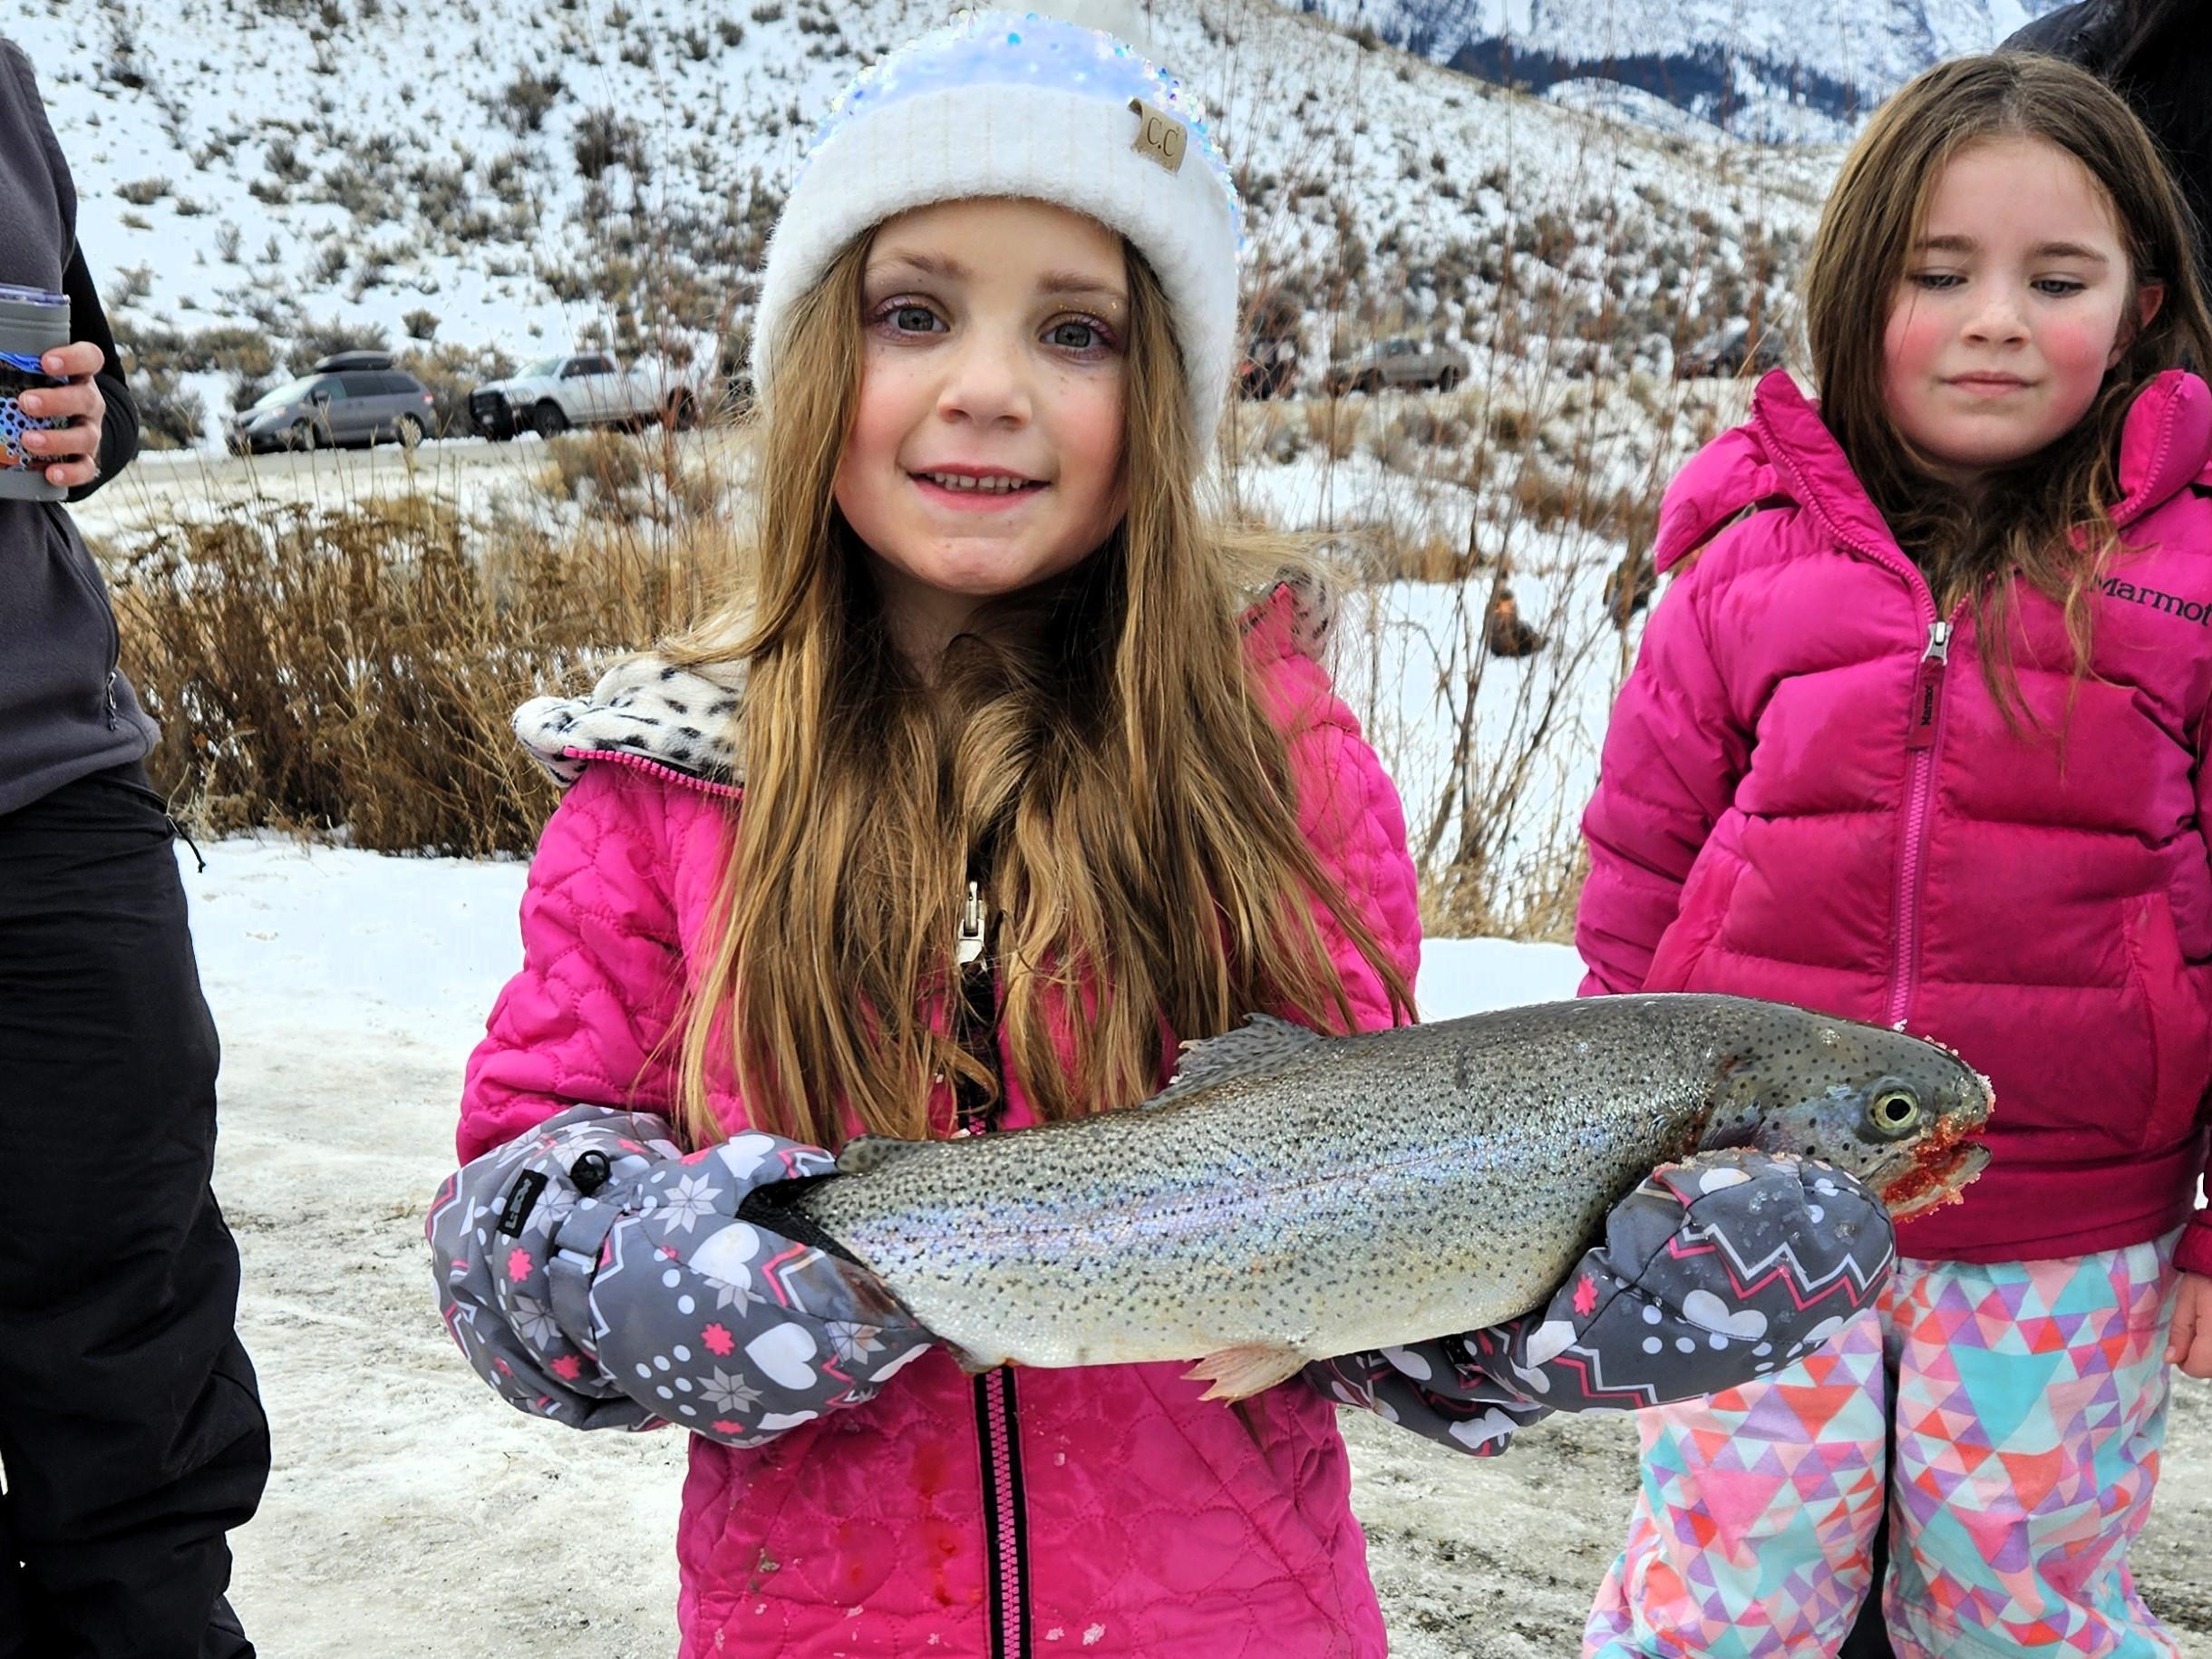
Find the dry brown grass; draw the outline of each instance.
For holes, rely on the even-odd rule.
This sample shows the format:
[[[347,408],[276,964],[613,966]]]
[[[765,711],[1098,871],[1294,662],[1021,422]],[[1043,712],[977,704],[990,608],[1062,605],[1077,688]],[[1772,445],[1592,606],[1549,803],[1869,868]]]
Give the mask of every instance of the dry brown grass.
[[[647,462],[642,447],[612,429],[600,428],[560,436],[547,445],[548,460],[538,477],[539,489],[556,499],[573,501],[617,500],[644,483]]]
[[[593,523],[571,536],[528,525],[478,530],[437,499],[420,495],[328,506],[265,501],[200,522],[161,526],[112,549],[123,659],[164,734],[149,770],[190,824],[216,834],[264,825],[342,838],[364,849],[477,856],[529,851],[555,800],[554,791],[508,731],[508,715],[519,702],[544,690],[577,690],[594,660],[652,641],[691,619],[726,575],[726,541],[710,522],[656,536]]]

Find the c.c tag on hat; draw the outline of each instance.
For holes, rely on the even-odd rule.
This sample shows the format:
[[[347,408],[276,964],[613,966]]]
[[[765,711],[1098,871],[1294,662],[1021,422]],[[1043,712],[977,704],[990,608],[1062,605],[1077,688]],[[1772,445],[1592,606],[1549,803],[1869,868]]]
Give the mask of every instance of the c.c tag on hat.
[[[1132,148],[1172,173],[1179,172],[1188,149],[1188,131],[1180,121],[1133,96],[1127,106],[1140,118]]]

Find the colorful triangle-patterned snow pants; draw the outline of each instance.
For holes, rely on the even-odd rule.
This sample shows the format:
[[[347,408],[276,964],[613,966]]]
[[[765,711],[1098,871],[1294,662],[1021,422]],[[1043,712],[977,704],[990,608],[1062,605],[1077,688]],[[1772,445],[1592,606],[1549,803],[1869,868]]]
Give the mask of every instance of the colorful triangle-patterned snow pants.
[[[1900,1657],[2037,1652],[2169,1659],[2178,1649],[2135,1594],[2125,1556],[2148,1515],[2166,1428],[2168,1381],[2164,1352],[2178,1277],[2171,1266],[2175,1237],[2081,1257],[1993,1266],[1904,1259],[1880,1306],[1853,1317],[1821,1352],[1761,1382],[1702,1402],[1640,1412],[1643,1483],[1625,1548],[1602,1584],[1586,1631],[1585,1659],[1692,1655],[1725,1659],[1835,1654],[1869,1586],[1869,1547],[1887,1481],[1892,1557],[1884,1612]]]

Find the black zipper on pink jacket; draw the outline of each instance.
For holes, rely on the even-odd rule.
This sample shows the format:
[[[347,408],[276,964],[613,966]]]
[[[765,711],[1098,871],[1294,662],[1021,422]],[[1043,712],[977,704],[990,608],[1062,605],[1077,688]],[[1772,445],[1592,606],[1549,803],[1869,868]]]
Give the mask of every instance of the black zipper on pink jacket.
[[[974,1379],[989,1590],[990,1659],[1031,1659],[1026,1511],[1022,1475],[1017,1391],[1013,1369],[1000,1366]],[[979,882],[968,881],[956,956],[959,977],[952,1009],[956,1038],[968,1053],[986,1065],[999,1083],[998,1104],[1004,1105],[1004,1085],[998,1053],[996,994],[984,902]],[[959,1127],[968,1132],[985,1133],[994,1128],[990,1091],[964,1079],[956,1079],[955,1091]]]

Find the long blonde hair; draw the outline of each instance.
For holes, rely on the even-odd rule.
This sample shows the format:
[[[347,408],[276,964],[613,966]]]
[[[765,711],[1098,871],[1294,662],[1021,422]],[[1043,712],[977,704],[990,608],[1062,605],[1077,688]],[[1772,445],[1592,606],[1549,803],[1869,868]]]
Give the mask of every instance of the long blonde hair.
[[[1108,541],[1067,576],[1002,604],[954,643],[927,684],[892,646],[874,587],[832,499],[839,460],[859,394],[863,236],[791,313],[759,444],[761,490],[748,593],[669,652],[680,662],[744,663],[743,794],[704,961],[683,1022],[679,1073],[684,1129],[698,1142],[719,1137],[707,1077],[722,1055],[762,1126],[835,1146],[851,1115],[870,1132],[923,1137],[933,1079],[959,1077],[994,1091],[998,1080],[929,1017],[928,1000],[953,991],[952,946],[971,867],[1003,919],[996,954],[1013,1072],[1046,1121],[1135,1102],[1154,1088],[1167,1032],[1187,1040],[1221,1033],[1253,1010],[1284,1006],[1317,1027],[1349,1030],[1353,1012],[1308,903],[1318,897],[1387,986],[1397,1017],[1412,1017],[1406,983],[1301,836],[1285,741],[1256,698],[1239,635],[1237,577],[1261,548],[1201,519],[1193,492],[1199,454],[1162,288],[1140,255],[1125,247],[1130,307],[1123,461],[1128,514]]]
[[[2212,328],[2194,257],[2191,213],[2150,135],[2125,102],[2090,73],[2054,57],[2003,53],[1947,62],[1917,76],[1880,108],[1848,155],[1823,212],[1805,275],[1807,330],[1822,417],[1898,541],[1925,570],[1941,615],[1971,597],[1984,674],[2009,719],[2028,715],[2009,656],[2014,575],[2061,606],[2079,680],[2091,662],[2094,598],[2101,568],[2116,548],[2120,436],[2131,402],[2157,374],[2188,361],[2212,367]],[[2164,301],[2149,324],[2138,326],[2130,306],[2125,349],[2082,421],[2042,451],[1989,474],[1976,500],[1938,479],[1897,432],[1885,404],[1884,343],[1888,316],[1945,166],[1971,145],[2015,136],[2042,140],[2077,159],[2110,200],[2135,284],[2164,286]]]

